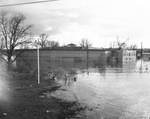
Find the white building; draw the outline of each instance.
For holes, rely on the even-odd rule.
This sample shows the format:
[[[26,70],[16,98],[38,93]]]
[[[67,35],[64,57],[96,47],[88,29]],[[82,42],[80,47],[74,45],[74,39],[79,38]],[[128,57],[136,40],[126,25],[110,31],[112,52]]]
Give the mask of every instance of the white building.
[[[123,51],[122,56],[122,61],[125,62],[135,62],[136,60],[136,50],[123,50],[122,53]]]

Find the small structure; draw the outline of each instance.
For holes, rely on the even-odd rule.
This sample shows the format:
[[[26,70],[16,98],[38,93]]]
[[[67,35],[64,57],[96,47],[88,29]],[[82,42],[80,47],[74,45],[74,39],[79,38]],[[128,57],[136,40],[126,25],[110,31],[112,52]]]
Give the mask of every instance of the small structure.
[[[135,62],[136,60],[136,50],[132,50],[120,49],[112,49],[111,54],[109,58],[109,61],[122,63],[123,62]]]
[[[74,47],[72,48],[77,47],[77,45],[72,43],[69,44],[65,46],[68,47]]]
[[[122,61],[125,62],[135,62],[136,60],[136,50],[123,50],[122,53],[123,51],[122,56]]]
[[[148,53],[142,53],[142,56],[143,60],[148,61],[150,61],[150,52],[146,52]]]

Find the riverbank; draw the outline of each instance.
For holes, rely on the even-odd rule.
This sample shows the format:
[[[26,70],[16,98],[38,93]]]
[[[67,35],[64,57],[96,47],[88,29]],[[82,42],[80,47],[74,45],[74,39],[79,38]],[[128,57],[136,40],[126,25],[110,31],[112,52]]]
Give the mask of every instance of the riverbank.
[[[7,93],[6,100],[1,100],[1,107],[0,114],[0,118],[7,119],[65,119],[74,118],[77,113],[85,109],[83,108],[82,108],[78,102],[69,102],[59,99],[52,97],[45,97],[44,93],[49,92],[49,93],[59,89],[60,87],[58,84],[53,81],[48,80],[44,80],[39,84],[38,85],[36,80],[28,79],[23,75],[14,74],[15,77],[8,78],[10,79],[7,82],[7,87],[4,91]]]

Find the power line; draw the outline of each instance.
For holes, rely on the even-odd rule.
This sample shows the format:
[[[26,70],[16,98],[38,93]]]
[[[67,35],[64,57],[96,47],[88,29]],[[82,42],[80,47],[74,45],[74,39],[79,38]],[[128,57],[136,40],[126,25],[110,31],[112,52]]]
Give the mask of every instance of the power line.
[[[46,2],[59,1],[57,0],[46,0],[42,1],[30,2],[19,3],[11,4],[4,5],[0,5],[0,7],[6,7],[13,6],[24,5],[31,4],[42,3]]]

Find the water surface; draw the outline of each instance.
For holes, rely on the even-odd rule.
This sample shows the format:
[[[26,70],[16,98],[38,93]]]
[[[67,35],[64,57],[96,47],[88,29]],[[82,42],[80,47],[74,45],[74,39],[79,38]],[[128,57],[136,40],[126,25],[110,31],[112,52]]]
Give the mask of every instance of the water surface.
[[[85,112],[89,117],[97,119],[113,119],[111,118],[118,119],[134,119],[132,118],[139,119],[145,119],[145,118],[149,119],[150,115],[150,62],[145,62],[138,61],[134,63],[132,62],[125,62],[121,64],[108,64],[97,66],[92,64],[84,65],[79,64],[79,68],[77,64],[71,66],[75,66],[73,68],[77,70],[77,81],[73,82],[70,82],[70,84],[66,86],[62,86],[62,90],[56,92],[55,91],[53,95],[57,97],[62,98],[66,100],[74,101],[74,100],[78,101],[82,104],[92,108],[92,110],[86,110]]]

